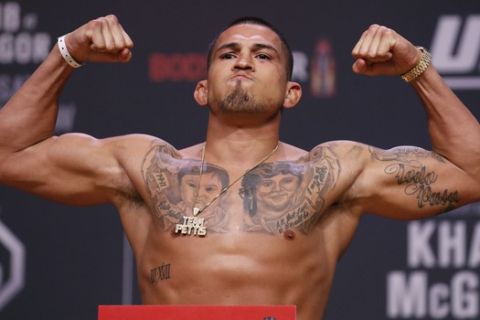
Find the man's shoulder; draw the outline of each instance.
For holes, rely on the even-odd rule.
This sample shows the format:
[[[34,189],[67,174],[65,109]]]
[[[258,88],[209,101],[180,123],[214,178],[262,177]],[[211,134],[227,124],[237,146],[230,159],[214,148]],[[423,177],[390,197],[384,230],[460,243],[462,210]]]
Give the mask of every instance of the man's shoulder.
[[[111,152],[123,168],[134,170],[137,168],[139,163],[143,163],[149,157],[154,157],[163,154],[171,156],[173,158],[179,158],[181,157],[177,149],[167,142],[157,137],[145,134],[139,134],[135,133],[107,138],[98,140],[99,144]]]
[[[139,155],[144,155],[150,151],[154,149],[159,149],[165,152],[174,153],[178,153],[178,150],[172,145],[166,141],[152,135],[135,133],[134,134],[130,134],[119,136],[103,139],[104,143],[113,145],[116,150],[121,153],[125,153],[131,156],[141,154]]]
[[[309,155],[311,159],[318,159],[324,157],[332,157],[338,159],[339,161],[348,159],[353,157],[357,157],[357,159],[367,154],[369,146],[365,144],[359,142],[348,140],[336,140],[332,141],[324,142],[317,145],[310,150]]]
[[[315,146],[310,152],[316,149],[317,148],[324,148],[333,149],[338,151],[342,151],[349,150],[353,148],[355,149],[364,148],[368,148],[368,145],[367,145],[363,143],[351,140],[331,140],[333,141],[329,141],[323,142]]]

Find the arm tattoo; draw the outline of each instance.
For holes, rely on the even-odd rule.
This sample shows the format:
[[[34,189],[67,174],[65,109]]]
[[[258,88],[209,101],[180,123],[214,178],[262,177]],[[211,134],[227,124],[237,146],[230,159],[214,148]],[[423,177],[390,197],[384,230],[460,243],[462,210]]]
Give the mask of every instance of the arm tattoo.
[[[398,185],[405,185],[404,194],[411,196],[415,196],[417,200],[417,208],[423,208],[426,206],[443,206],[448,210],[453,209],[460,199],[457,190],[453,191],[446,188],[440,191],[432,189],[438,178],[438,174],[434,171],[429,171],[425,165],[420,161],[424,159],[432,158],[441,163],[446,163],[445,159],[439,155],[433,152],[426,151],[420,148],[412,147],[400,147],[386,151],[370,147],[369,150],[373,158],[380,161],[391,162],[385,167],[384,172],[388,175],[392,175],[395,179]]]
[[[382,161],[411,161],[421,159],[433,158],[434,159],[441,163],[446,163],[446,160],[439,154],[432,151],[427,151],[421,148],[415,147],[405,146],[398,147],[388,150],[384,150],[372,147],[369,147],[369,151],[374,159]]]

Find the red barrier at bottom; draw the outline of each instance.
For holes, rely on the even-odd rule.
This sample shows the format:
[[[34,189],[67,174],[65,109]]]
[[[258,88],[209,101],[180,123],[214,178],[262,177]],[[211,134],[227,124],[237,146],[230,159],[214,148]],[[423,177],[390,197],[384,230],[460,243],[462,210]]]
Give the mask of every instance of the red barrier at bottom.
[[[121,305],[100,305],[98,309],[98,320],[200,320],[296,320],[296,306],[205,306],[183,305],[162,306],[158,305],[137,305],[133,306]]]

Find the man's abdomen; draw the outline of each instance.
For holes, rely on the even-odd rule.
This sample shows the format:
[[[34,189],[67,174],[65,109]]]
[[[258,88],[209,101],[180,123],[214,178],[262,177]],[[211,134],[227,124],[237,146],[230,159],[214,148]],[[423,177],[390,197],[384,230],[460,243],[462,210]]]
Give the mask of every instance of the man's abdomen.
[[[211,234],[203,238],[188,236],[176,236],[165,233],[152,233],[144,251],[137,259],[138,274],[143,304],[188,304],[231,305],[297,305],[298,319],[318,319],[323,312],[333,275],[334,265],[333,257],[328,257],[321,236],[314,234],[304,235],[295,231],[294,237],[256,233],[234,232],[226,234]]]

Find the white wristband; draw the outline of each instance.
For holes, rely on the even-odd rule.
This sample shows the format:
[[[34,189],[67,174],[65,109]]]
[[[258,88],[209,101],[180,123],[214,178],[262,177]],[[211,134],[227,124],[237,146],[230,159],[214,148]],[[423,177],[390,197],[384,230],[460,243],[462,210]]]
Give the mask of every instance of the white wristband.
[[[70,54],[67,48],[65,41],[65,35],[64,35],[58,38],[58,46],[61,54],[64,59],[70,66],[74,68],[78,68],[82,66],[82,64],[78,63]]]

